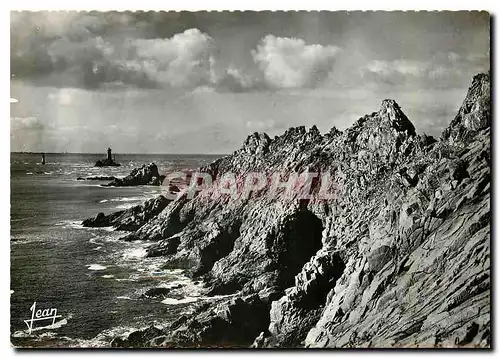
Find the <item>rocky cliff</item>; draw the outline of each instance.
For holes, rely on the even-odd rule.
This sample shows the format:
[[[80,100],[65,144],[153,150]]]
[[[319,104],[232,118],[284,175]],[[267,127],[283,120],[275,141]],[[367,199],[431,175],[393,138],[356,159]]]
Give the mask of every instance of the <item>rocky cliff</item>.
[[[160,213],[167,205],[170,201],[161,195],[155,198],[147,200],[143,204],[134,206],[128,209],[115,212],[106,216],[104,213],[99,213],[96,217],[87,219],[82,222],[82,227],[112,227],[116,230],[129,231],[135,231],[137,230]]]
[[[421,347],[490,346],[490,127],[491,119],[489,74],[476,76],[456,117],[438,141],[431,137],[417,134],[413,125],[394,100],[384,100],[378,111],[363,117],[343,132],[334,128],[323,136],[316,128],[292,128],[272,139],[264,133],[249,136],[240,149],[202,169],[218,181],[228,173],[236,173],[237,184],[252,172],[293,174],[306,172],[328,174],[336,194],[327,200],[320,198],[319,183],[311,185],[312,198],[304,200],[299,191],[270,193],[270,186],[260,188],[247,197],[231,197],[217,185],[208,186],[191,200],[182,195],[129,235],[129,239],[154,241],[147,255],[165,257],[165,267],[187,268],[193,277],[203,278],[208,295],[226,295],[197,306],[192,314],[184,316],[165,329],[151,328],[114,341],[114,346],[197,346],[310,347]]]

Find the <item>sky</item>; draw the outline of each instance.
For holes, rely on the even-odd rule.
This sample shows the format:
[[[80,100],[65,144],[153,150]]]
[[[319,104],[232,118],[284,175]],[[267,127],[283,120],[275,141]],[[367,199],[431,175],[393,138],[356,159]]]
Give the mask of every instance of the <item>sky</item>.
[[[390,98],[397,101],[419,132],[438,136],[456,114],[474,74],[490,69],[490,48],[489,13],[483,12],[122,12],[11,12],[11,82],[10,127],[11,151],[104,153],[109,146],[117,153],[173,153],[226,154],[238,149],[246,137],[253,132],[266,132],[272,137],[293,126],[316,126],[324,133],[335,127],[344,130],[365,114],[377,111],[383,99]]]

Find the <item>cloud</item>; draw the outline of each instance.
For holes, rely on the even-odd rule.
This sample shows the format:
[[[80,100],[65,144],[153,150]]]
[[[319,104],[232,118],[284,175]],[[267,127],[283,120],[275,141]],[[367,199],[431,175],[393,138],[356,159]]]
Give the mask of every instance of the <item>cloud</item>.
[[[326,79],[328,75],[331,71],[340,48],[333,46],[324,46],[317,44],[307,45],[303,39],[277,37],[273,35],[268,35],[261,39],[256,49],[251,52],[254,60],[258,65],[263,74],[265,80],[270,87],[284,88],[314,87]]]
[[[11,72],[14,78],[27,79],[36,84],[63,87],[97,88],[102,87],[109,89],[126,87],[153,88],[171,87],[192,89],[202,86],[211,86],[220,91],[242,92],[251,90],[307,87],[315,87],[326,78],[340,48],[315,44],[306,44],[304,40],[297,38],[277,37],[271,34],[263,37],[255,50],[243,50],[242,54],[249,57],[250,61],[242,60],[236,65],[229,58],[219,59],[219,52],[223,52],[210,35],[198,28],[185,26],[199,23],[200,29],[208,21],[201,15],[190,20],[189,16],[179,17],[175,13],[163,14],[150,14],[109,12],[11,12]]]
[[[211,83],[211,67],[214,63],[215,49],[212,38],[194,27],[167,37],[151,37],[151,25],[141,21],[138,14],[126,13],[111,13],[45,12],[36,13],[24,12],[12,12],[11,17],[11,73],[15,78],[28,79],[36,84],[64,87],[98,88],[104,86],[108,88],[130,86],[145,88],[174,87],[185,87],[192,88]]]
[[[393,85],[414,83],[423,86],[451,87],[465,86],[472,74],[489,69],[489,54],[478,54],[472,49],[455,46],[454,52],[444,52],[428,59],[426,50],[407,51],[402,53],[399,48],[401,44],[392,43],[390,48],[377,42],[372,45],[380,54],[370,52],[369,45],[358,49],[355,35],[346,43],[342,36],[318,36],[318,38],[334,38],[342,44],[343,50],[333,45],[308,43],[299,37],[278,37],[272,33],[287,33],[286,29],[274,22],[272,27],[263,26],[261,15],[248,15],[254,28],[247,30],[245,19],[234,14],[195,13],[81,12],[11,12],[11,70],[14,80],[26,80],[39,85],[48,86],[114,90],[126,88],[177,88],[190,92],[199,87],[221,92],[273,91],[283,89],[316,89],[363,86],[367,83]],[[252,50],[249,44],[257,40],[257,45]],[[401,58],[407,54],[412,58]],[[239,34],[232,33],[235,28]]]
[[[211,68],[214,60],[215,48],[211,37],[197,29],[189,29],[168,39],[138,39],[130,41],[125,45],[126,51],[130,54],[128,59],[124,60],[117,58],[112,61],[113,64],[131,74],[135,73],[143,75],[148,79],[162,86],[183,87],[195,87],[210,84],[211,80]]]
[[[477,73],[489,70],[489,57],[486,53],[484,56],[465,56],[452,52],[447,53],[438,53],[426,61],[421,61],[401,59],[389,61],[383,61],[375,60],[368,63],[361,71],[362,78],[366,80],[393,85],[404,84],[417,84],[435,87],[442,87],[463,86],[464,77],[469,82],[471,76]]]
[[[392,77],[397,75],[406,76],[413,76],[418,77],[424,75],[427,70],[428,64],[423,62],[402,60],[396,60],[394,61],[373,61],[369,63],[366,67],[367,72],[379,75],[383,77]]]
[[[10,119],[11,127],[11,131],[26,130],[39,130],[44,129],[44,125],[41,120],[37,117],[11,117]]]
[[[234,66],[235,65],[229,65],[224,71],[222,75],[213,77],[214,83],[218,90],[220,91],[239,92],[243,92],[261,89],[265,88],[262,78],[255,75],[251,75],[243,70]]]
[[[181,87],[192,88],[210,83],[211,65],[213,61],[214,46],[212,38],[196,29],[190,29],[166,39],[129,39],[122,43],[116,44],[97,38],[91,49],[95,51],[94,60],[90,63],[81,63],[77,65],[83,69],[86,86],[95,87],[103,83],[131,85],[139,87]]]

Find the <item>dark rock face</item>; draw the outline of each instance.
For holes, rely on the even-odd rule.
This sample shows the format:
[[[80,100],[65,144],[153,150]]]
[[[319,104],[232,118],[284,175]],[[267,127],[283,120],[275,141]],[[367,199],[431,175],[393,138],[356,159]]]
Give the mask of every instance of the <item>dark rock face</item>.
[[[165,176],[159,174],[156,164],[150,163],[151,164],[144,165],[139,168],[133,169],[131,173],[127,176],[121,179],[116,178],[111,182],[102,186],[111,186],[120,187],[127,186],[150,185],[154,185],[158,186],[161,185],[165,177]]]
[[[115,339],[112,343],[112,347],[149,347],[186,348],[212,347],[216,348],[231,347],[248,347],[252,342],[254,337],[265,327],[269,324],[269,304],[261,300],[258,295],[248,295],[250,296],[221,299],[210,303],[201,304],[190,317],[182,316],[168,327],[162,330],[152,327],[130,334],[127,339]]]
[[[254,342],[254,347],[299,347],[309,331],[321,316],[321,312],[328,293],[334,288],[337,281],[342,275],[346,265],[338,253],[330,250],[322,249],[304,265],[302,270],[295,278],[295,286],[287,290],[285,295],[272,303],[270,314],[271,323],[268,332],[263,332],[263,339],[259,342]]]
[[[491,159],[489,95],[489,75],[480,75],[475,78],[461,109],[439,141],[427,136],[420,136],[395,101],[384,100],[379,110],[361,118],[343,133],[335,129],[323,136],[316,128],[294,127],[271,140],[266,134],[252,134],[240,149],[202,169],[217,179],[229,172],[237,173],[237,182],[251,172],[276,173],[327,172],[334,181],[337,195],[327,200],[319,200],[319,187],[312,185],[312,199],[301,201],[298,192],[268,196],[270,189],[266,187],[246,198],[231,198],[213,185],[204,189],[190,201],[180,196],[129,236],[135,239],[157,241],[149,248],[148,255],[165,257],[165,266],[186,268],[192,276],[204,280],[208,295],[231,294],[231,299],[214,297],[160,332],[138,332],[131,339],[140,346],[187,347],[227,346],[280,347],[448,347],[465,346],[486,347],[490,345],[490,167]]]
[[[97,161],[96,162],[94,166],[97,167],[117,166],[120,166],[120,164],[113,161],[113,160],[106,159],[102,159]]]
[[[163,298],[167,296],[170,292],[170,288],[162,287],[156,287],[154,288],[149,289],[141,296],[144,298]]]
[[[170,327],[173,331],[169,338],[161,344],[167,346],[172,343],[191,346],[249,346],[252,342],[251,336],[256,336],[260,331],[262,327],[268,325],[268,312],[269,306],[256,295],[251,295],[242,298],[238,297],[220,302],[213,307],[201,306],[195,314],[186,320],[182,317]],[[227,332],[222,335],[221,332]]]
[[[82,222],[83,227],[113,227],[117,230],[132,231],[136,231],[146,223],[158,215],[167,205],[170,201],[161,195],[157,197],[146,201],[144,203],[125,210],[120,211],[107,215],[103,213],[99,213],[96,217],[87,219]]]
[[[151,326],[146,329],[142,331],[137,331],[132,333],[125,339],[119,338],[115,338],[111,343],[111,347],[116,348],[135,348],[148,347],[147,342],[154,339],[154,338],[162,335],[162,330],[154,326]]]

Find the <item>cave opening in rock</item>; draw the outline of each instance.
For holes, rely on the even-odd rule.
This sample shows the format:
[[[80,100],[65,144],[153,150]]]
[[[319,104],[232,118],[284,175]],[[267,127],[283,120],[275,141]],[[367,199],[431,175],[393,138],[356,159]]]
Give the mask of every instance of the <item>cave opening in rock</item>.
[[[294,278],[301,270],[304,265],[322,246],[322,234],[323,228],[322,221],[310,211],[306,209],[302,209],[285,219],[277,235],[273,251],[277,252],[280,281],[280,285],[284,288],[289,287],[294,285]]]

